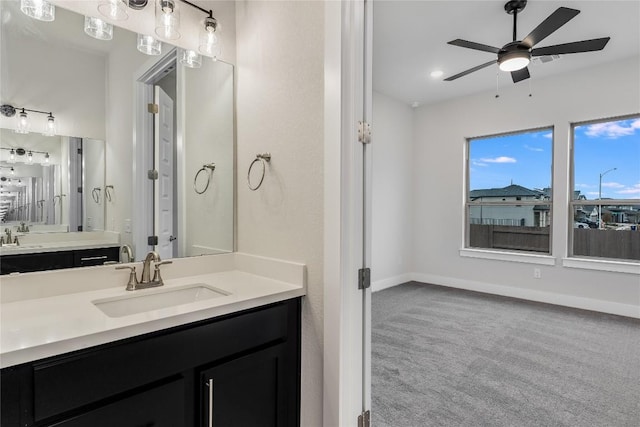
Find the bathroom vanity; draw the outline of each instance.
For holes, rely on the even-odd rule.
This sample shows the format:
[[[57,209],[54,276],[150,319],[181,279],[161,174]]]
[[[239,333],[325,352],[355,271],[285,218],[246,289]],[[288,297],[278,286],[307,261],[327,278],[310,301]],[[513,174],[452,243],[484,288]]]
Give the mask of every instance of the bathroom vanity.
[[[42,298],[20,297],[12,287],[16,283],[1,284],[8,292],[2,305],[1,426],[207,426],[226,425],[292,426],[299,425],[301,298],[304,294],[304,266],[235,253],[223,255],[176,260],[178,265],[163,266],[166,286],[149,290],[124,291],[127,273],[106,266],[71,270],[66,273],[69,283],[63,293]],[[122,286],[75,292],[72,286],[98,271],[124,282]],[[204,288],[219,295],[196,297],[191,301],[177,301],[186,290]],[[160,298],[160,305],[153,307],[141,305],[150,298]],[[37,287],[38,280],[21,283],[27,287]],[[62,274],[54,271],[25,276]],[[108,309],[102,305],[114,303],[118,310]]]

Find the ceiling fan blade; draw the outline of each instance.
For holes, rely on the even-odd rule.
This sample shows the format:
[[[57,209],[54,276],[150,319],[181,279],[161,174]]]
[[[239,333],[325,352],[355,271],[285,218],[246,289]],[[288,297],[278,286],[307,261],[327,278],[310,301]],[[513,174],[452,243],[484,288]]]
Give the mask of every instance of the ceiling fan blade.
[[[468,48],[492,53],[498,53],[500,49],[496,47],[486,45],[460,39],[449,41],[448,44],[456,46]]]
[[[530,47],[534,46],[548,36],[579,14],[579,10],[562,7],[560,7],[549,16],[528,35],[522,40],[522,43]]]
[[[531,52],[531,56],[555,55],[577,53],[589,52],[601,50],[604,48],[610,39],[610,37],[606,37],[604,38],[586,40],[556,45],[533,49]]]
[[[493,64],[497,63],[497,60],[493,60],[488,62],[472,68],[455,75],[444,79],[446,81],[451,81],[467,75],[474,72],[487,67]]]
[[[514,83],[517,83],[523,80],[530,78],[530,74],[528,69],[526,66],[525,68],[511,72],[512,79]]]

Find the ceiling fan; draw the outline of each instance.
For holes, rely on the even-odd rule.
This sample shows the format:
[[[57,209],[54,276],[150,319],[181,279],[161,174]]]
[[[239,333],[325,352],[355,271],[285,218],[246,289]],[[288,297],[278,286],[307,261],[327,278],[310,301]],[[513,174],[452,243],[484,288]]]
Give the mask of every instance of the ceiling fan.
[[[502,71],[510,72],[514,83],[530,78],[530,74],[527,67],[532,57],[551,55],[557,55],[597,51],[603,49],[609,41],[610,37],[579,41],[538,48],[533,47],[561,27],[581,12],[579,10],[562,7],[558,8],[523,39],[517,41],[517,15],[527,6],[527,0],[511,0],[506,3],[504,8],[507,13],[513,16],[513,41],[506,44],[501,48],[459,39],[448,42],[448,44],[497,54],[498,58],[444,79],[446,81],[454,80],[497,63]]]

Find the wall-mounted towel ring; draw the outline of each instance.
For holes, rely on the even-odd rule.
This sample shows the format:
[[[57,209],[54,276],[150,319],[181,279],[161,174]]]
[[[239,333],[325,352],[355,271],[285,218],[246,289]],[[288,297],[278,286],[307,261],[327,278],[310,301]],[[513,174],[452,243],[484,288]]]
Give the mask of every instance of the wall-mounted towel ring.
[[[194,190],[197,194],[202,194],[207,191],[211,181],[213,173],[215,169],[215,163],[211,163],[209,164],[204,164],[197,172],[194,178],[193,186]],[[207,179],[204,188],[200,191],[197,186],[197,180],[199,175],[203,171],[207,173]]]
[[[106,186],[105,187],[105,199],[109,202],[113,201],[112,200],[112,198],[111,191],[115,190],[113,185],[108,185]]]
[[[266,168],[266,163],[271,161],[271,153],[265,153],[263,154],[257,154],[255,158],[250,165],[247,175],[247,180],[249,189],[253,191],[257,190],[261,186],[265,176]],[[259,162],[262,164],[262,172],[260,180],[256,186],[252,186],[250,177],[251,171],[254,165]]]
[[[100,195],[101,189],[100,187],[96,187],[92,189],[92,198],[95,203],[99,204],[100,202]]]

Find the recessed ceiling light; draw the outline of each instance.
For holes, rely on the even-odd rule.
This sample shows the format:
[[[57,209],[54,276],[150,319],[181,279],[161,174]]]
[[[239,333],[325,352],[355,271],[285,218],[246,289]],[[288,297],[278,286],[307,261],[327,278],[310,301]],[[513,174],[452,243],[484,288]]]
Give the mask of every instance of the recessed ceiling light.
[[[414,101],[411,105],[412,108],[416,108],[420,106],[421,105],[418,101]]]
[[[435,70],[431,72],[430,75],[433,78],[437,78],[442,77],[443,73],[443,71],[441,70]]]

